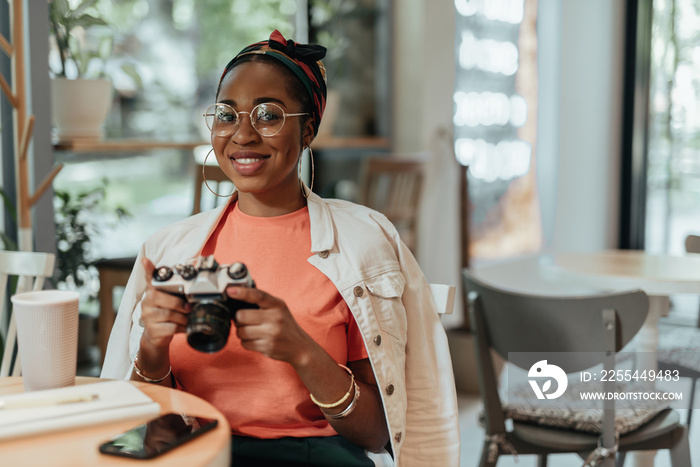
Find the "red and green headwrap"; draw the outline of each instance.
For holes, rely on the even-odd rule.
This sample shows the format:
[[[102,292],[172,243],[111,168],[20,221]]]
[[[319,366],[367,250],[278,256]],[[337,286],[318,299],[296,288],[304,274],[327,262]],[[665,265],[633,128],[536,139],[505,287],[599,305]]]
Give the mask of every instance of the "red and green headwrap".
[[[270,36],[269,40],[255,43],[246,47],[227,64],[220,78],[219,86],[228,72],[242,57],[254,54],[266,55],[277,60],[288,68],[300,79],[307,91],[313,104],[314,134],[317,134],[322,115],[325,109],[327,92],[326,87],[326,70],[320,59],[325,58],[326,50],[325,46],[297,43],[292,40],[286,40],[279,31],[275,30]]]

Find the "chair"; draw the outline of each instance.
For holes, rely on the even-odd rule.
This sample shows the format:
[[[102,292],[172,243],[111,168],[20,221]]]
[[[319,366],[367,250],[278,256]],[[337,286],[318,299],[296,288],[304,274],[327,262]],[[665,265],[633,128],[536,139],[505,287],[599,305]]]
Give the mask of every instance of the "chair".
[[[9,323],[5,337],[5,343],[0,366],[0,377],[21,376],[21,363],[18,353],[15,359],[17,334],[14,315],[10,313],[10,305],[6,295],[9,286],[11,295],[43,289],[45,279],[53,276],[55,260],[55,255],[51,253],[4,251],[0,251],[0,328],[8,321],[4,312],[7,309],[9,314]]]
[[[700,254],[700,236],[696,235],[690,234],[686,236],[685,243],[685,251],[688,253],[693,253]],[[700,329],[700,309],[699,309],[697,322],[696,326]]]
[[[468,293],[468,304],[475,346],[480,390],[484,405],[484,425],[486,433],[480,463],[480,467],[495,466],[499,456],[507,454],[535,454],[539,456],[539,466],[546,466],[548,454],[575,453],[584,458],[601,455],[605,466],[614,466],[614,459],[603,452],[598,445],[615,453],[615,432],[621,433],[617,450],[621,453],[636,450],[670,449],[673,467],[690,466],[690,457],[686,426],[680,425],[678,412],[666,408],[630,411],[598,410],[597,415],[591,409],[559,409],[549,406],[545,409],[531,410],[517,403],[517,397],[510,397],[513,392],[509,389],[509,405],[502,404],[490,351],[495,351],[512,365],[527,370],[536,367],[526,358],[528,352],[547,353],[549,366],[557,365],[567,373],[579,372],[603,363],[606,370],[614,367],[614,356],[642,327],[648,308],[648,297],[641,291],[581,296],[553,296],[529,295],[500,289],[477,280],[466,268],[463,272],[463,284]],[[513,419],[512,429],[506,429],[506,418]],[[606,401],[605,409],[614,408],[615,401]],[[583,431],[583,424],[588,417],[589,431]],[[582,424],[577,430],[568,425],[573,422]],[[528,387],[530,398],[537,402],[533,391]],[[605,392],[614,388],[603,386]],[[545,383],[541,391],[547,391]]]
[[[116,287],[125,287],[135,263],[136,257],[125,257],[123,258],[102,259],[95,261],[95,266],[98,271],[100,286],[98,294],[99,307],[98,328],[98,343],[101,353],[100,361],[103,363],[111,331],[115,320],[118,307],[115,307],[115,300],[114,291]]]
[[[452,314],[455,301],[456,287],[444,284],[431,284],[429,286],[433,297],[433,301],[440,316],[447,314]]]
[[[685,246],[686,252],[696,253],[700,253],[700,236],[691,234],[686,236],[685,242]]]
[[[394,224],[404,242],[412,252],[416,253],[417,243],[418,215],[424,179],[424,163],[419,160],[398,157],[378,156],[373,156],[362,159],[360,171],[360,187],[358,202],[382,213]]]
[[[203,190],[207,190],[205,183],[205,177],[210,188],[217,193],[222,182],[226,182],[230,183],[231,181],[221,169],[218,165],[203,165],[196,162],[195,169],[194,200],[192,214],[196,214],[202,211],[202,194]],[[213,207],[215,207],[218,203],[219,198],[217,198]]]

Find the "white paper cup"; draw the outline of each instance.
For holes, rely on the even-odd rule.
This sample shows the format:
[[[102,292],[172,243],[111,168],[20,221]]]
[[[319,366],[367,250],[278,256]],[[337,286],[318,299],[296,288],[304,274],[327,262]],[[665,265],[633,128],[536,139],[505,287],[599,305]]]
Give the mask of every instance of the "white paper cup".
[[[79,296],[77,292],[53,290],[43,290],[14,295],[11,299],[13,304],[13,312],[16,320],[18,345],[25,391],[31,391],[56,388],[74,385],[77,367],[77,349],[79,313]]]

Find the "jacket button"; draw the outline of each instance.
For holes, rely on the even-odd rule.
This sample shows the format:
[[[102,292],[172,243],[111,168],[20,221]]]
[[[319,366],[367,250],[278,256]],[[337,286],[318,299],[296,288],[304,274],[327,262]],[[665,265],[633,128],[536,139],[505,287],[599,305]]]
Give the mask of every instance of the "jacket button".
[[[324,259],[328,258],[329,254],[330,254],[328,250],[324,250],[320,252],[319,251],[319,256],[323,259]]]
[[[364,292],[363,288],[360,286],[356,286],[353,291],[354,295],[357,297],[362,297]]]
[[[377,335],[374,339],[374,343],[378,346],[380,346],[382,341],[382,339],[381,335]]]
[[[388,395],[392,395],[394,392],[394,386],[391,384],[386,387],[386,392]]]
[[[145,327],[145,324],[142,318],[139,318],[138,323],[140,327]]]
[[[400,442],[402,438],[402,433],[400,432],[395,435],[395,440],[397,443],[401,443]]]

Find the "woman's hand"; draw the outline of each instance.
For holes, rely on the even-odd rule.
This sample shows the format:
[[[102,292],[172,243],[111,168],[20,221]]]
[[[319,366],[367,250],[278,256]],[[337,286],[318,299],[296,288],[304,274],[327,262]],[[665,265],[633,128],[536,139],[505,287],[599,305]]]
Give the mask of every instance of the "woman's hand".
[[[132,380],[153,382],[160,381],[159,385],[170,386],[172,382],[167,376],[171,373],[169,354],[169,347],[173,337],[176,333],[185,331],[189,306],[181,298],[158,290],[150,283],[155,267],[149,259],[143,258],[142,262],[147,280],[146,292],[141,304],[141,319],[144,328],[137,357],[139,363],[134,362],[141,374],[134,370],[131,376]]]
[[[260,309],[238,309],[235,319],[237,334],[246,349],[259,352],[271,358],[290,363],[310,393],[323,401],[336,401],[348,391],[351,381],[350,377],[298,324],[283,301],[258,289],[242,287],[229,287],[226,292],[232,298],[258,305]],[[327,417],[328,421],[338,433],[356,444],[374,452],[379,452],[388,442],[389,434],[376,381],[369,359],[349,363],[361,392],[355,408],[349,416],[338,419]],[[350,404],[350,400],[331,410],[335,413],[341,412]]]
[[[177,333],[184,332],[187,321],[187,314],[190,308],[183,299],[168,293],[158,290],[151,284],[150,280],[156,268],[149,259],[144,258],[142,262],[148,281],[145,296],[141,304],[142,312],[141,317],[144,327],[144,331],[141,341],[141,346],[146,345],[152,349],[167,350],[173,337]]]
[[[236,333],[245,349],[258,352],[270,358],[287,362],[296,367],[305,364],[310,356],[310,352],[317,346],[313,340],[296,322],[284,301],[255,288],[239,287],[232,286],[227,289],[227,294],[232,298],[257,305],[259,309],[244,308],[237,311],[235,317]]]

